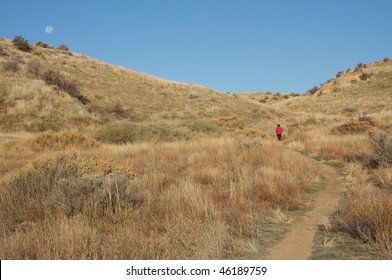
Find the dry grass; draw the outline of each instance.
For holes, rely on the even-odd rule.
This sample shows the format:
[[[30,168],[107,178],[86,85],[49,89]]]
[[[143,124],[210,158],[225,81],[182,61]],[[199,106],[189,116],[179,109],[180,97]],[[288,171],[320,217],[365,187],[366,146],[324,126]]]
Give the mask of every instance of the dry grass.
[[[127,145],[105,145],[93,150],[80,150],[76,154],[41,154],[40,159],[8,178],[6,183],[1,187],[0,212],[3,230],[0,241],[2,259],[85,259],[206,259],[231,257],[245,252],[249,246],[245,240],[253,236],[253,224],[260,213],[277,206],[284,211],[298,207],[302,202],[302,194],[318,182],[317,172],[309,161],[297,154],[286,150],[278,143],[266,141],[263,145],[245,146],[230,139],[210,139],[197,142],[180,143]]]
[[[20,52],[8,40],[0,39],[0,138],[0,220],[2,230],[0,236],[0,259],[199,259],[230,258],[252,250],[253,225],[260,214],[268,215],[277,223],[288,223],[292,220],[286,213],[303,203],[303,194],[318,181],[317,171],[311,163],[290,148],[310,155],[336,160],[349,173],[347,180],[349,188],[346,201],[342,204],[338,221],[324,222],[327,232],[343,231],[391,254],[391,169],[392,89],[392,61],[386,60],[348,73],[328,82],[313,96],[301,96],[272,93],[231,95],[219,93],[205,87],[166,81],[100,62],[79,54],[63,53],[47,48],[33,47],[31,52]],[[21,130],[33,132],[48,131],[79,131],[108,143],[123,143],[134,142],[138,144],[100,144],[80,133],[73,132],[47,133],[32,135],[24,133],[4,134]],[[272,140],[277,122],[283,126],[285,145]],[[45,80],[45,73],[57,73],[62,83]],[[337,240],[326,238],[322,244],[332,248]],[[79,102],[79,94],[89,102]]]
[[[31,137],[31,135],[27,133],[20,132],[18,133],[9,134],[5,133],[0,133],[0,182],[4,177],[5,175],[20,168],[26,164],[32,157],[36,154],[27,147],[22,143]]]
[[[355,185],[348,191],[344,206],[342,208],[338,220],[338,229],[348,232],[354,236],[361,239],[365,242],[373,243],[379,245],[385,250],[390,252],[392,258],[392,217],[390,214],[392,210],[392,196],[391,194],[368,185]]]
[[[2,117],[0,113],[0,128],[10,131],[21,129],[32,131],[63,130],[85,130],[118,120],[128,119],[134,121],[181,120],[195,120],[204,119],[208,121],[213,119],[238,115],[245,119],[256,120],[267,117],[267,109],[261,110],[258,104],[253,104],[230,95],[219,93],[211,89],[201,86],[172,82],[139,73],[119,67],[106,64],[100,61],[78,54],[68,55],[53,49],[34,46],[32,52],[23,52],[17,49],[7,40],[3,40],[1,44],[3,52],[7,52],[8,56],[0,56],[0,94],[7,93],[0,97],[6,104],[7,109]]]

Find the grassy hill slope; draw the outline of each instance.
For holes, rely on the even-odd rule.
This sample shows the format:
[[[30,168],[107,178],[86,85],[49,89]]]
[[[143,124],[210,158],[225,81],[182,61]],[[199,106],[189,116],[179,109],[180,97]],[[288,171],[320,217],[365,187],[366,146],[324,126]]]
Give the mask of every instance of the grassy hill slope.
[[[5,131],[25,130],[34,131],[73,129],[82,130],[90,129],[119,120],[154,122],[159,120],[176,121],[203,119],[219,125],[220,118],[255,120],[268,117],[268,110],[238,98],[233,95],[223,94],[202,86],[192,85],[168,81],[115,66],[107,64],[92,58],[67,51],[37,46],[32,46],[30,53],[17,49],[8,39],[0,39],[0,130]]]
[[[385,59],[381,61],[368,65],[360,64],[353,70],[349,70],[345,73],[339,72],[335,78],[331,79],[322,85],[309,96],[300,99],[290,100],[282,104],[293,110],[313,113],[342,114],[348,115],[377,113],[391,110],[392,94],[392,59]]]

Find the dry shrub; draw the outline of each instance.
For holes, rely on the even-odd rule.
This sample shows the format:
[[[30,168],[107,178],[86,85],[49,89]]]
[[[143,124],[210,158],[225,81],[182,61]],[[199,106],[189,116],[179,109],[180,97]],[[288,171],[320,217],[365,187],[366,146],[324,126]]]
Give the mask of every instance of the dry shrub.
[[[373,149],[365,151],[358,153],[353,153],[345,155],[344,159],[349,162],[353,162],[356,161],[361,162],[364,167],[372,168],[376,168],[381,165],[392,165],[392,138],[390,134],[385,132],[377,132],[371,131],[368,136],[369,143]]]
[[[1,209],[0,216],[11,223],[11,227],[17,227],[18,223],[29,221],[39,221],[54,217],[66,216],[71,217],[81,214],[90,217],[104,218],[116,214],[120,215],[139,206],[143,202],[138,185],[118,168],[113,165],[110,173],[92,172],[87,173],[86,164],[78,159],[75,153],[64,153],[53,158],[34,162],[33,166],[22,169],[8,180],[3,188],[0,201]]]
[[[338,219],[338,225],[339,229],[343,230],[364,241],[380,245],[385,249],[392,253],[392,195],[371,186],[358,186],[348,191],[345,203],[340,211]]]
[[[52,48],[50,45],[45,42],[39,41],[38,41],[34,44],[38,47],[45,48]]]
[[[367,131],[371,129],[373,125],[372,123],[366,120],[361,121],[359,120],[351,120],[346,122],[331,129],[331,133],[334,134],[351,134],[362,133]]]
[[[98,147],[99,143],[96,141],[87,137],[81,133],[73,132],[61,132],[57,133],[51,132],[43,132],[38,134],[28,141],[28,146],[30,146],[32,150],[39,152],[46,150],[63,150],[71,148],[84,149],[89,149]]]
[[[12,41],[13,45],[18,49],[25,52],[30,52],[32,51],[32,47],[29,43],[24,37],[20,36],[15,36]]]
[[[375,133],[370,133],[369,136],[370,141],[374,147],[375,153],[380,162],[384,162],[387,164],[392,165],[392,136],[390,133],[384,132],[377,132]]]
[[[3,64],[3,68],[5,71],[14,72],[18,72],[18,71],[20,68],[17,61],[8,61],[4,63]]]

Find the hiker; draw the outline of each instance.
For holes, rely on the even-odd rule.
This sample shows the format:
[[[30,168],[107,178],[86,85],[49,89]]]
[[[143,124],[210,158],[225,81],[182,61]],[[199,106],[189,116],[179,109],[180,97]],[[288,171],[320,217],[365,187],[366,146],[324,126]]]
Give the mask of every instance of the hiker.
[[[280,141],[282,136],[283,130],[281,126],[279,125],[281,124],[278,124],[275,131],[276,131],[276,134],[279,141]]]

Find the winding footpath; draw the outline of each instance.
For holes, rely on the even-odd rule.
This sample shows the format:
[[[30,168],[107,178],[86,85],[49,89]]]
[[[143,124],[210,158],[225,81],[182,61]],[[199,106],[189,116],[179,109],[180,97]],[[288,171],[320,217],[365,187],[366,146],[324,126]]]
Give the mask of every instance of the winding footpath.
[[[320,175],[322,175],[325,179],[325,188],[314,197],[312,203],[312,208],[303,215],[296,221],[291,224],[288,232],[282,240],[277,244],[271,247],[268,253],[265,257],[266,260],[305,260],[310,258],[311,256],[314,238],[318,229],[318,226],[322,224],[324,217],[327,217],[337,209],[339,201],[344,191],[344,185],[343,176],[340,175],[335,168],[326,164],[314,160],[318,167]]]

